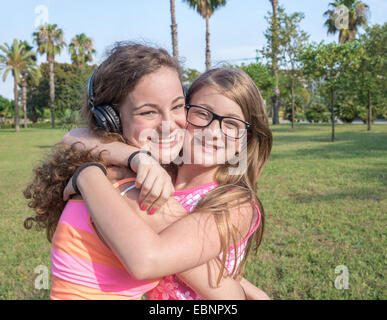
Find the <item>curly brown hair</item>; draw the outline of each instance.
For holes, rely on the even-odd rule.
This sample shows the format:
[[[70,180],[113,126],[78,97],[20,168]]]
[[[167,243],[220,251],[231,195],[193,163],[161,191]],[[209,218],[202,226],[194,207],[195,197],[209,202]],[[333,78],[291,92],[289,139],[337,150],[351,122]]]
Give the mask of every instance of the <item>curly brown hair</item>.
[[[38,230],[42,229],[46,229],[46,234],[48,241],[51,241],[61,215],[66,203],[63,199],[63,192],[65,187],[77,168],[87,162],[98,162],[106,166],[107,165],[103,160],[101,153],[97,155],[90,150],[81,150],[74,144],[71,146],[61,143],[54,145],[52,153],[47,156],[47,158],[41,165],[34,169],[34,179],[32,183],[27,186],[23,193],[26,199],[30,199],[28,206],[34,210],[36,215],[32,217],[28,217],[24,222],[24,227],[30,230],[35,222]]]
[[[91,150],[80,150],[74,146],[68,146],[61,143],[54,146],[53,151],[43,163],[34,169],[34,181],[24,190],[24,195],[29,201],[28,206],[34,210],[36,215],[25,220],[24,225],[26,229],[31,229],[35,222],[38,229],[45,228],[47,233],[47,240],[51,241],[60,217],[65,205],[62,194],[65,187],[77,168],[87,162],[98,162],[105,165],[101,153],[97,155],[93,154]],[[95,105],[104,104],[109,104],[118,109],[120,104],[133,89],[143,76],[150,74],[165,66],[172,68],[180,77],[181,73],[179,62],[170,56],[166,50],[132,42],[117,42],[108,53],[108,57],[99,67],[95,74],[93,89],[95,97]],[[92,134],[106,142],[118,141],[128,143],[122,135],[101,130],[98,126],[91,112],[86,95],[81,111],[88,128]]]

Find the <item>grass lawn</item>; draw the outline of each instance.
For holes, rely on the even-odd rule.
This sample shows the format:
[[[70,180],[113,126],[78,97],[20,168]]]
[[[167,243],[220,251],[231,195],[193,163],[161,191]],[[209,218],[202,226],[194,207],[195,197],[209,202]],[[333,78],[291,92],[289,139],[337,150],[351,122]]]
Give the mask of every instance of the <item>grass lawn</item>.
[[[299,125],[293,130],[286,124],[273,127],[274,143],[271,159],[264,170],[258,189],[258,194],[265,208],[265,228],[264,239],[257,256],[250,255],[245,277],[264,290],[274,299],[387,299],[386,268],[387,158],[387,125],[374,125],[371,132],[367,132],[365,125],[340,125],[336,127],[336,142],[330,142],[330,125]],[[17,134],[11,129],[0,129],[0,299],[49,299],[49,290],[38,290],[33,287],[38,274],[34,272],[35,268],[42,265],[50,269],[50,245],[43,232],[23,229],[23,220],[32,214],[21,192],[32,179],[32,169],[65,132],[59,129],[23,129]],[[343,272],[335,273],[335,268],[341,265],[348,269],[348,289],[336,289],[335,280]]]

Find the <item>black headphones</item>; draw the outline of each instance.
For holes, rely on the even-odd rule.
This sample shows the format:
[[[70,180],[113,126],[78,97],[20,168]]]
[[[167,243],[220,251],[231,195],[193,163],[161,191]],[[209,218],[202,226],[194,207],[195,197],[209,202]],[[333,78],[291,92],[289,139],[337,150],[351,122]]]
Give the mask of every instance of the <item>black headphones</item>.
[[[99,128],[108,132],[110,132],[122,134],[122,127],[121,122],[119,116],[112,106],[108,104],[101,104],[97,106],[94,105],[94,99],[93,82],[94,76],[97,70],[94,70],[89,80],[88,85],[88,103],[94,118]]]
[[[93,82],[94,76],[97,70],[94,70],[89,80],[88,85],[88,103],[92,114],[99,128],[108,132],[122,134],[122,127],[119,115],[111,105],[107,104],[101,104],[97,106],[94,105],[94,99]],[[183,84],[183,91],[185,99],[186,100],[188,90]]]

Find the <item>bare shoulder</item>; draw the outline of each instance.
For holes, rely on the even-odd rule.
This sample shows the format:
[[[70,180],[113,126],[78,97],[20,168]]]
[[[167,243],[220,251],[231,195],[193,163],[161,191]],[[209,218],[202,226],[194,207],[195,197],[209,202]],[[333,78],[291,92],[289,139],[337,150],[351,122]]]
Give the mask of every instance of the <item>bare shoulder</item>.
[[[88,128],[77,128],[70,131],[69,131],[63,136],[61,141],[66,144],[70,144],[69,145],[75,142],[75,138],[77,140],[81,138],[91,137],[89,136],[91,136],[90,132]]]
[[[242,199],[235,200],[229,203],[229,209],[231,222],[236,228],[239,234],[238,236],[239,240],[243,240],[246,237],[250,230],[251,226],[255,213],[254,207],[249,199],[245,198],[240,198]]]

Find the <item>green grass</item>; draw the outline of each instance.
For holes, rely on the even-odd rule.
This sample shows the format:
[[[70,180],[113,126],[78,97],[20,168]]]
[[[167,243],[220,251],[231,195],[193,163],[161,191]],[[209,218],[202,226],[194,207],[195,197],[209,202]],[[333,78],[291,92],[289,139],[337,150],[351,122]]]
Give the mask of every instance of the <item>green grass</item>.
[[[257,256],[250,255],[245,276],[275,299],[387,299],[386,273],[387,151],[387,125],[374,125],[371,132],[367,132],[365,125],[341,125],[336,127],[336,142],[330,142],[330,125],[299,125],[293,130],[287,125],[273,126],[274,144],[271,158],[264,170],[259,185],[258,194],[265,208],[265,231],[263,241]],[[61,137],[65,131],[48,129],[23,129],[17,134],[11,129],[0,129],[0,299],[48,299],[49,290],[35,290],[34,281],[38,275],[33,270],[41,264],[51,268],[49,259],[50,247],[44,232],[28,231],[23,228],[23,220],[32,213],[21,193],[32,177],[32,169]],[[349,270],[349,290],[335,289],[335,267],[344,264]]]
[[[273,129],[274,145],[271,159],[264,170],[259,186],[258,194],[265,208],[266,228],[263,241],[257,257],[250,256],[246,277],[265,290],[275,299],[386,299],[387,288],[385,278],[386,269],[387,157],[387,125],[374,126],[371,132],[366,132],[366,125],[342,125],[337,127],[337,141],[330,143],[330,125],[309,125],[297,126],[295,130],[282,125]],[[334,274],[337,265],[346,265],[349,273],[349,290],[340,290],[335,288],[335,279],[341,274]]]

